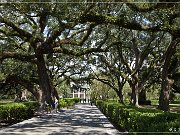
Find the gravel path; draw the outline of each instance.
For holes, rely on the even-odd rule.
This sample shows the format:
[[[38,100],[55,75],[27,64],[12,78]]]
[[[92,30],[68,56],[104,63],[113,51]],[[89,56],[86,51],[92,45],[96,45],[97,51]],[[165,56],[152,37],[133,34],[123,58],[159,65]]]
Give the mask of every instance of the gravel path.
[[[0,135],[117,135],[124,134],[119,132],[118,132],[103,114],[98,110],[96,106],[91,106],[88,104],[76,104],[74,109],[69,109],[65,110],[62,112],[47,114],[29,119],[19,123],[0,130]]]

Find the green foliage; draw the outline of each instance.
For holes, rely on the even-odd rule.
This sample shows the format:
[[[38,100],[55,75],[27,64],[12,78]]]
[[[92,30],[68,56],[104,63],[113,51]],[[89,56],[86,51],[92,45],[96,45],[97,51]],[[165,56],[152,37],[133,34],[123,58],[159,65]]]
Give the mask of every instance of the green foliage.
[[[65,78],[66,72],[74,74],[76,70],[71,64],[79,63],[77,68],[82,67],[82,63],[78,62],[72,57],[73,55],[80,56],[87,53],[94,55],[97,53],[101,54],[105,51],[104,56],[107,56],[107,63],[99,66],[100,60],[97,59],[89,62],[90,66],[95,62],[97,69],[102,70],[108,79],[111,80],[111,86],[115,86],[118,82],[113,80],[119,76],[133,81],[134,79],[128,77],[138,76],[134,80],[139,80],[139,82],[146,82],[145,86],[149,86],[155,83],[159,84],[161,82],[160,78],[161,72],[156,72],[161,69],[163,63],[161,58],[165,58],[166,54],[170,57],[172,53],[165,52],[170,44],[172,36],[179,37],[179,9],[179,4],[170,3],[161,5],[162,4],[150,3],[153,1],[151,0],[147,3],[118,3],[93,3],[73,3],[67,2],[59,4],[51,3],[41,3],[26,4],[28,3],[1,4],[0,8],[1,12],[0,22],[1,26],[0,31],[0,42],[1,44],[0,49],[3,52],[0,57],[1,59],[1,69],[0,80],[4,80],[10,73],[16,74],[20,77],[30,81],[35,85],[37,81],[33,81],[33,79],[39,79],[41,75],[40,73],[44,73],[44,77],[49,75],[46,71],[38,72],[37,68],[41,69],[40,65],[44,63],[36,56],[44,55],[46,66],[54,70],[49,78],[50,78],[57,81],[51,84],[60,84],[61,82],[60,77]],[[111,89],[102,84],[102,90],[95,86],[93,86],[101,91],[94,90],[92,94],[92,99],[98,99],[115,98],[117,93],[108,90]],[[6,91],[5,92],[10,89],[15,93],[20,92],[25,86],[18,82],[12,81],[11,85],[2,91]],[[62,65],[51,66],[48,56],[46,60],[44,53],[58,61],[55,63],[61,63]],[[68,86],[64,85],[62,91],[60,91],[64,97],[68,97]],[[40,85],[46,85],[39,87],[44,88],[51,85],[50,81],[46,81],[50,84],[40,83]],[[175,81],[176,86],[179,86],[179,80]],[[118,51],[115,47],[115,43],[118,44]],[[61,54],[57,57],[54,57],[57,53]],[[86,71],[82,70],[81,74]],[[112,70],[115,74],[111,74]],[[9,92],[9,90],[7,94],[13,94]],[[11,53],[4,53],[6,52],[13,52]]]
[[[67,101],[66,103],[64,99],[60,99],[59,102],[59,107],[63,107],[62,108],[67,106]]]
[[[74,98],[73,101],[74,99],[75,103],[79,103],[80,102],[80,98]]]
[[[65,102],[67,102],[67,106],[73,106],[75,104],[75,100],[72,98],[64,98]]]
[[[102,101],[98,100],[97,102],[96,100],[97,107],[109,118],[111,122],[115,124],[118,128],[123,129],[126,131],[133,132],[174,132],[179,130],[180,128],[180,119],[179,114],[171,113],[164,112],[159,110],[153,109],[142,108],[138,108],[130,106],[123,105],[116,102],[110,102]]]
[[[34,101],[32,102],[22,102],[22,104],[24,104],[28,109],[29,114],[33,115],[35,111],[35,109],[36,111],[39,106],[39,103]]]
[[[80,99],[78,98],[62,98],[64,99],[60,99],[59,102],[59,107],[65,107],[72,106],[80,101]]]
[[[58,85],[58,89],[56,90],[58,90],[58,94],[61,95],[62,95],[63,98],[65,98],[69,97],[69,93],[71,92],[70,85],[69,87],[68,81],[64,81]],[[57,78],[58,81],[63,81],[60,79],[58,80]],[[52,81],[57,82],[55,80]],[[58,79],[58,74],[57,77]],[[59,65],[58,64],[58,66],[59,66]],[[61,65],[60,64],[60,66],[61,66]],[[56,76],[55,75],[55,77],[56,77]]]
[[[91,94],[91,99],[104,99],[104,100],[108,98],[117,98],[117,94],[116,93],[112,88],[105,84],[99,81],[95,80],[94,80],[92,84],[90,85],[91,89],[91,93],[90,96]]]
[[[21,103],[9,103],[1,105],[0,106],[0,122],[11,123],[15,123],[31,117],[34,115],[34,111],[37,109],[38,105],[38,103],[36,102],[25,102]]]

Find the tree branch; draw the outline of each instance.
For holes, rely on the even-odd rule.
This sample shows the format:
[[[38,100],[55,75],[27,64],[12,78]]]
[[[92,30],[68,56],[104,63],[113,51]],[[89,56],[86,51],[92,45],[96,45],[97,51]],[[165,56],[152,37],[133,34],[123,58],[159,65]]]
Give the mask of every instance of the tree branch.
[[[68,44],[72,45],[76,45],[80,44],[76,41],[72,39],[68,38],[64,39],[61,39],[63,40],[57,41],[57,42],[53,44],[53,48],[63,45]]]
[[[26,40],[31,41],[29,40],[33,37],[31,33],[30,35],[30,33],[26,31],[21,29],[12,22],[8,20],[1,17],[0,16],[0,21],[1,23],[5,23],[6,25],[10,27],[19,34],[19,38],[20,36],[23,40],[25,36]]]
[[[109,86],[115,90],[115,91],[119,91],[118,90],[114,85],[112,85],[110,81],[105,79],[101,79],[95,74],[96,77],[91,78],[94,79],[95,79]]]
[[[155,3],[152,4],[152,2],[150,6],[138,6],[137,4],[133,3],[132,4],[129,0],[125,0],[127,1],[126,5],[132,10],[138,12],[150,12],[150,11],[163,9],[172,8],[176,3],[175,2],[179,3],[177,2],[179,1],[175,1],[165,2],[161,0],[159,2]],[[139,4],[145,4],[147,5],[149,3],[144,3],[146,2],[142,3]]]
[[[8,75],[4,81],[3,86],[2,84],[2,88],[1,86],[0,89],[3,89],[6,85],[10,85],[14,83],[17,84],[19,84],[24,87],[34,95],[37,95],[38,92],[37,91],[34,87],[34,84],[38,84],[38,80],[33,81],[35,80],[28,81],[30,80],[26,80],[16,75]]]
[[[145,26],[133,21],[131,23],[128,19],[115,17],[114,16],[110,16],[97,14],[86,14],[88,15],[81,16],[80,23],[93,22],[97,24],[110,24],[114,25],[128,29],[136,30],[141,31],[147,31],[154,32],[165,31],[171,33],[171,34],[177,36],[175,37],[180,36],[180,30],[178,29],[172,29],[174,28],[170,26],[172,25],[165,26],[161,25],[157,26]]]
[[[62,48],[57,47],[59,48],[54,48],[53,51],[55,53],[60,53],[76,56],[81,56],[87,54],[89,54],[93,52],[106,52],[107,50],[107,48],[103,49],[96,47],[98,48],[88,48],[81,51],[77,51],[71,50],[64,48],[60,47]]]
[[[87,31],[87,32],[82,39],[79,44],[79,46],[82,46],[84,43],[88,38],[91,33],[92,33],[93,29],[96,25],[97,24],[91,23]]]
[[[9,58],[13,58],[18,60],[27,62],[36,63],[35,56],[33,55],[25,55],[15,52],[2,52],[0,55],[0,60],[3,61],[5,59]]]

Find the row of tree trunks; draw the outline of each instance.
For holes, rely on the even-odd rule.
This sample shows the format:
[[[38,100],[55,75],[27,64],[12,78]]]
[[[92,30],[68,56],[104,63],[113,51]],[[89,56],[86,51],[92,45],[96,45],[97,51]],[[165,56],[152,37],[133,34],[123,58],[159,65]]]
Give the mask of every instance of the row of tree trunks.
[[[116,91],[117,94],[119,98],[119,103],[125,104],[124,103],[122,91],[123,87],[119,86],[117,87],[119,87],[118,90],[119,91]]]
[[[159,99],[159,104],[158,108],[161,110],[165,111],[169,111],[169,98],[172,87],[174,81],[168,77],[169,73],[168,75],[168,70],[170,63],[172,57],[176,50],[176,46],[178,45],[179,41],[180,40],[174,39],[173,39],[170,46],[168,48],[166,52],[165,58],[164,59],[164,63],[162,67],[162,78],[161,89]],[[138,101],[139,93],[141,90],[141,89],[138,84],[138,82],[136,83],[129,82],[130,85],[132,90],[131,99],[131,104],[135,106],[139,106]]]
[[[166,53],[163,66],[162,69],[162,81],[160,95],[159,100],[159,104],[158,108],[161,110],[165,111],[169,111],[169,95],[171,91],[172,87],[174,81],[172,79],[168,78],[168,68],[170,64],[171,59],[176,50],[176,46],[178,45],[179,41],[180,40],[174,39],[173,39],[170,46],[168,48],[166,52]],[[138,100],[139,96],[139,94],[142,90],[142,87],[138,87],[142,85],[140,85],[135,81],[129,81],[130,86],[132,90],[131,97],[131,104],[135,106],[139,106]],[[145,94],[146,93],[143,93],[143,97]]]

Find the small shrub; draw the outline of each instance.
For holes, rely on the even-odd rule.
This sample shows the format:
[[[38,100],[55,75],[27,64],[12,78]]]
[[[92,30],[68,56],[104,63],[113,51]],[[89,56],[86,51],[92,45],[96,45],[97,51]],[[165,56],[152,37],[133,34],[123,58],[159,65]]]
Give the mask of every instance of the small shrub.
[[[73,101],[74,99],[75,103],[79,103],[80,102],[80,98],[74,98]]]
[[[60,99],[59,102],[59,106],[62,107],[66,107],[67,106],[67,102],[63,99]]]
[[[72,106],[80,101],[80,99],[78,98],[62,98],[64,99],[60,99],[59,102],[59,106],[61,107],[65,107]]]
[[[67,106],[72,106],[76,103],[75,102],[74,98],[64,98],[65,102],[67,102]]]

